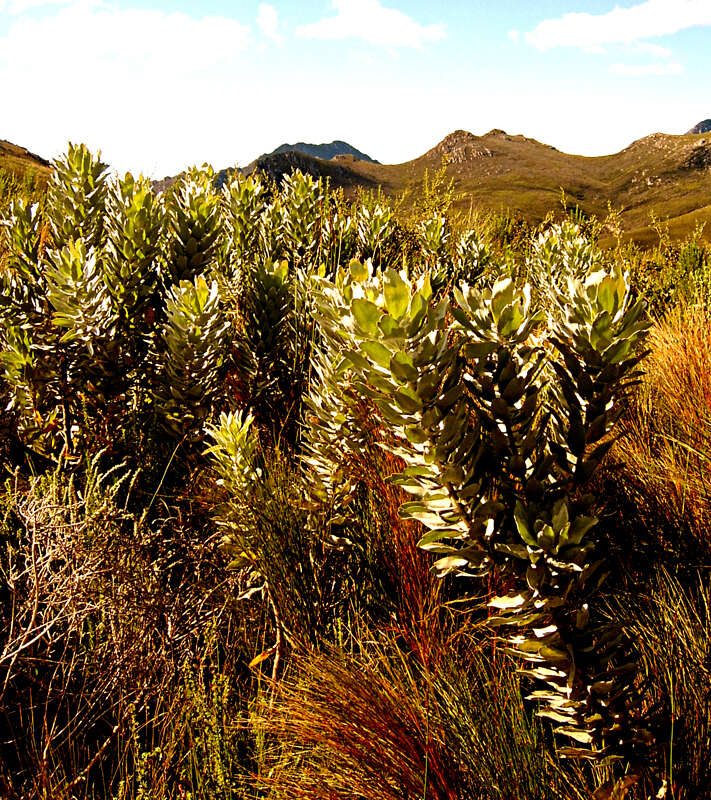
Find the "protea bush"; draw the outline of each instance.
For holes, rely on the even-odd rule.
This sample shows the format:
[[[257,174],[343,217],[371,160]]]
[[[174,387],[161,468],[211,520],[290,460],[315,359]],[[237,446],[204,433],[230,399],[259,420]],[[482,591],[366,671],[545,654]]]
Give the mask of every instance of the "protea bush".
[[[355,261],[332,282],[318,278],[317,312],[328,331],[330,357],[341,378],[323,384],[332,400],[335,386],[342,387],[341,406],[348,405],[349,391],[371,398],[392,438],[382,443],[403,460],[403,469],[392,478],[416,498],[402,506],[401,515],[420,521],[427,530],[419,545],[442,556],[433,565],[443,576],[450,573],[480,578],[496,569],[513,588],[488,602],[499,613],[489,622],[513,631],[506,639],[512,653],[533,665],[530,674],[545,685],[530,695],[557,724],[556,731],[580,744],[594,745],[597,755],[618,753],[621,745],[636,741],[638,730],[628,727],[628,666],[618,651],[620,631],[596,627],[594,606],[602,559],[593,537],[595,521],[582,490],[611,443],[610,434],[639,359],[639,345],[646,329],[641,302],[630,303],[627,279],[617,271],[590,270],[582,281],[570,275],[567,302],[555,295],[555,308],[545,317],[531,306],[529,287],[518,290],[509,277],[482,291],[465,284],[454,290],[455,301],[433,295],[429,271],[411,279],[405,271],[383,270]],[[348,441],[347,413],[342,415],[344,440]],[[324,412],[324,425],[333,430],[332,418]],[[327,403],[313,404],[312,411],[327,409]],[[350,448],[359,448],[358,438],[351,438]],[[573,747],[569,754],[582,754],[581,747]]]

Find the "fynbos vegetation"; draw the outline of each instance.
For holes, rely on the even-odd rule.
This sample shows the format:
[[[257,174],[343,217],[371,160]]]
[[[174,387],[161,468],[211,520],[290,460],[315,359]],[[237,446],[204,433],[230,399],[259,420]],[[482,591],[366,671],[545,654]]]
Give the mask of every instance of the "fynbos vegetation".
[[[2,215],[0,327],[3,492],[0,567],[0,792],[9,798],[275,798],[699,798],[708,790],[710,749],[707,482],[711,402],[700,375],[711,375],[706,296],[709,256],[697,234],[679,248],[666,239],[650,257],[624,246],[598,248],[603,225],[576,212],[531,230],[510,217],[470,220],[448,216],[451,186],[432,189],[407,217],[377,193],[353,202],[297,171],[277,186],[262,178],[233,176],[218,191],[211,170],[190,170],[164,195],[142,178],[115,178],[84,146],[72,147],[55,165],[45,200],[17,191]]]

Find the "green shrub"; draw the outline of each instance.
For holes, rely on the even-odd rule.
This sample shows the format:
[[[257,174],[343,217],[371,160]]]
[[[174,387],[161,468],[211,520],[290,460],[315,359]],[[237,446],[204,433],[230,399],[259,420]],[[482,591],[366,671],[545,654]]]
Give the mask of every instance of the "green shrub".
[[[541,712],[558,722],[557,732],[599,748],[602,755],[619,752],[619,741],[634,744],[636,723],[625,718],[625,671],[615,659],[619,633],[596,628],[589,609],[598,580],[593,577],[601,563],[589,532],[595,523],[580,492],[609,446],[608,434],[619,415],[619,404],[633,377],[645,328],[642,303],[630,304],[628,280],[619,271],[605,272],[588,263],[578,266],[579,254],[559,267],[567,277],[571,301],[561,298],[553,281],[547,329],[542,331],[543,315],[530,308],[530,290],[517,291],[510,279],[499,280],[491,290],[455,289],[456,306],[434,298],[428,272],[415,281],[393,270],[374,272],[372,266],[354,262],[331,283],[319,278],[318,313],[332,343],[331,361],[349,365],[341,384],[373,399],[393,438],[386,444],[406,465],[395,479],[418,499],[402,505],[401,514],[421,521],[429,531],[419,544],[443,555],[434,566],[443,574],[486,575],[496,566],[515,585],[509,593],[489,603],[502,614],[496,622],[530,631],[511,637],[512,651],[535,666],[532,673],[549,687],[531,695],[542,704]],[[587,274],[583,282],[576,278],[574,267]],[[570,240],[577,231],[562,232]]]

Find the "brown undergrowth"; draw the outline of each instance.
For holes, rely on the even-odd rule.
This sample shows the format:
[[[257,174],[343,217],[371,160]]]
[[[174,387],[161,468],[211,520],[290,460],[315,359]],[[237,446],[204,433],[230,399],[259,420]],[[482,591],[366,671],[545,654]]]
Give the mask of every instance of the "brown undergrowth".
[[[612,456],[620,471],[622,490],[651,535],[661,537],[660,545],[677,553],[685,552],[708,563],[711,547],[708,525],[711,502],[711,311],[707,304],[689,304],[677,306],[652,328],[649,339],[650,352],[643,364],[644,371],[640,385],[621,422],[620,437]]]

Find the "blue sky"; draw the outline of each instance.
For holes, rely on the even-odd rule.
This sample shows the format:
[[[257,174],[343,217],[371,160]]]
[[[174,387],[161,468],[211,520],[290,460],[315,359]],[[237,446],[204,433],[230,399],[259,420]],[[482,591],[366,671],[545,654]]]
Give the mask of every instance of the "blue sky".
[[[394,163],[416,157],[457,127],[481,134],[495,127],[537,138],[564,151],[592,155],[614,152],[654,130],[680,134],[711,112],[711,0],[632,0],[584,2],[493,0],[272,0],[268,3],[235,0],[0,0],[0,136],[52,158],[70,141],[85,141],[118,170],[142,171],[157,177],[206,161],[220,167],[244,163],[284,142],[346,140],[383,162]]]

